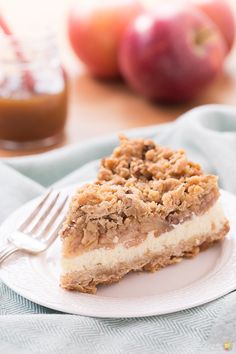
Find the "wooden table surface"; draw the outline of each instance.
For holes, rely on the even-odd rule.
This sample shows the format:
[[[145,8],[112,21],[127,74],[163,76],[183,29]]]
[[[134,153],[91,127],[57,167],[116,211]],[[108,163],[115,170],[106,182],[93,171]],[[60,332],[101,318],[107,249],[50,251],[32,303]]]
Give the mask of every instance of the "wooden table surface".
[[[82,64],[78,63],[71,50],[66,37],[65,24],[65,15],[72,0],[43,0],[37,1],[37,7],[35,1],[27,0],[21,0],[19,5],[19,0],[8,0],[3,8],[5,14],[15,26],[24,24],[27,28],[27,19],[35,17],[39,23],[41,18],[51,23],[58,29],[59,37],[59,42],[62,55],[62,60],[69,74],[70,82],[70,96],[68,117],[68,121],[64,139],[59,146],[75,143],[93,137],[112,132],[120,132],[126,129],[148,125],[168,122],[176,119],[179,115],[193,107],[204,104],[213,103],[219,103],[236,105],[236,50],[232,51],[225,64],[225,69],[223,74],[219,76],[216,80],[198,99],[187,104],[179,105],[165,105],[155,104],[134,93],[126,86],[121,82],[101,82],[89,76]],[[0,156],[5,157],[24,155],[26,152],[17,151],[17,152],[4,151],[0,150]],[[43,152],[42,150],[27,151],[27,154]],[[231,3],[236,13],[236,3],[232,0]]]

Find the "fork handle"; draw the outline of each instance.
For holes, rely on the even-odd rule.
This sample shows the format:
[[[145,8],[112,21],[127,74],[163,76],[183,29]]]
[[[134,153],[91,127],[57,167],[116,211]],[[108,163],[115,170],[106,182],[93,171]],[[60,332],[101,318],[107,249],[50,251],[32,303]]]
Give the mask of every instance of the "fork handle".
[[[16,252],[20,250],[13,245],[7,244],[1,247],[0,248],[0,266],[1,264],[1,263],[5,260],[11,255]]]

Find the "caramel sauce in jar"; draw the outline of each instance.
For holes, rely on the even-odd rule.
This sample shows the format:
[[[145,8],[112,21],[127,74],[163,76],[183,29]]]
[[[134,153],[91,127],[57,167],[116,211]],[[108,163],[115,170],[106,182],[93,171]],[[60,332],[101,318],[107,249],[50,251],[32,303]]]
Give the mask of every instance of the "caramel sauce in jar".
[[[56,46],[53,38],[40,38],[40,46],[37,42],[29,42],[24,46],[23,40],[21,49],[26,58],[24,62],[20,62],[14,58],[2,61],[0,56],[0,70],[3,74],[0,73],[0,147],[8,149],[28,149],[49,146],[59,142],[62,137],[66,121],[67,113],[68,84],[66,75],[61,66]],[[0,36],[0,44],[2,39]],[[29,77],[32,82],[29,82]]]
[[[65,86],[63,91],[53,94],[43,94],[39,95],[35,94],[28,98],[22,99],[0,98],[0,140],[7,142],[16,142],[20,143],[37,141],[57,136],[59,136],[63,131],[65,123],[67,107],[67,90]]]

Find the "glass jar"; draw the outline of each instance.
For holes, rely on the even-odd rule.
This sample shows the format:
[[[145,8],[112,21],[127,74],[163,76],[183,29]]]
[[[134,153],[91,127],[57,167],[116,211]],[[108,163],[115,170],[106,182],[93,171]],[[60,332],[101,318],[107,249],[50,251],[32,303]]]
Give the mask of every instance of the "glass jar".
[[[66,75],[61,65],[55,35],[47,31],[36,36],[20,38],[20,37],[0,35],[0,148],[11,149],[31,149],[48,146],[58,143],[62,137],[67,115],[67,104],[68,88]]]

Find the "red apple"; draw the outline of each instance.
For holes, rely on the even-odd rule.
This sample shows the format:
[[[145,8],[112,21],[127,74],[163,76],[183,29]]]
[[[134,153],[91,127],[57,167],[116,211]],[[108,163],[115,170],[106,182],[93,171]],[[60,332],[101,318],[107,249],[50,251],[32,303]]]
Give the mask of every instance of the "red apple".
[[[86,1],[77,3],[70,11],[68,22],[68,31],[71,44],[76,54],[84,63],[92,73],[98,76],[106,78],[112,78],[119,75],[118,58],[118,50],[122,36],[128,24],[139,14],[144,11],[142,5],[136,0],[105,0],[101,1],[87,0]]]
[[[217,25],[226,41],[227,48],[227,52],[229,52],[233,45],[235,38],[235,19],[232,10],[227,2],[222,0],[193,0],[193,4],[211,18],[213,22]]]
[[[225,44],[222,36],[219,30],[209,18],[197,9],[190,7],[189,9],[172,5],[171,7],[162,6],[155,11],[139,16],[128,29],[125,34],[120,49],[119,62],[122,74],[133,89],[150,98],[154,98],[162,101],[177,102],[189,100],[195,97],[204,87],[212,82],[221,70],[225,54]]]

